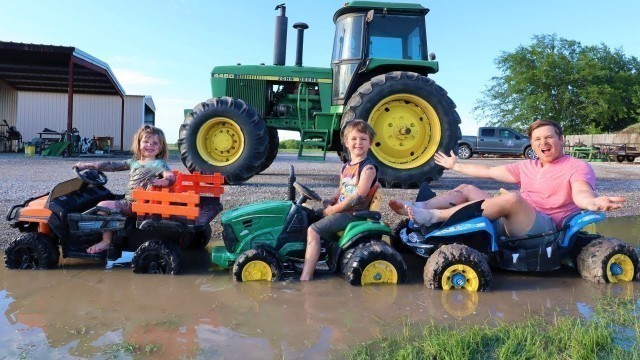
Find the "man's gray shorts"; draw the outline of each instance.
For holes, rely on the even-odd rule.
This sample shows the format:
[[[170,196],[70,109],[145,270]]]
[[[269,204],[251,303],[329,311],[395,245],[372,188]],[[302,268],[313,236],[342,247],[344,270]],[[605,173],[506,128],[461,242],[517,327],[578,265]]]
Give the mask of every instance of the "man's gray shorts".
[[[526,233],[524,237],[553,231],[554,233],[557,229],[556,226],[552,219],[548,216],[536,210],[536,216],[533,224],[530,229]],[[498,235],[501,240],[507,236],[505,227],[502,218],[498,219]],[[540,238],[540,242],[544,243],[559,234],[555,233],[554,234]]]

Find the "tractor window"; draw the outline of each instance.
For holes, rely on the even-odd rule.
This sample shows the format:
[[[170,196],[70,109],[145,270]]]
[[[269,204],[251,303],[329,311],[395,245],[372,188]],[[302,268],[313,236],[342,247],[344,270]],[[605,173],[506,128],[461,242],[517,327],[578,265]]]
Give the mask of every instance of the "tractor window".
[[[334,45],[332,58],[332,62],[348,59],[362,59],[362,38],[364,16],[360,14],[358,15],[350,15],[339,18],[336,22],[336,31],[334,41]]]
[[[369,57],[376,58],[402,59],[409,60],[426,60],[426,45],[422,47],[422,43],[426,44],[426,36],[423,36],[423,17],[413,16],[391,15],[385,15],[377,14],[374,19],[370,24],[370,30]]]

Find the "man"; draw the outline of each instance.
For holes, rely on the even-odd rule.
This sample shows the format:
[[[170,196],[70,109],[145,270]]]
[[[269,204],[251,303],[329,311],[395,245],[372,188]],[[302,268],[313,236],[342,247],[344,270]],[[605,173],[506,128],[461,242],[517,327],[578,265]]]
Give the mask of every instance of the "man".
[[[507,183],[514,183],[520,185],[520,192],[509,192],[493,197],[483,190],[471,185],[462,184],[453,190],[421,203],[408,203],[393,199],[388,204],[397,214],[406,215],[418,223],[428,225],[446,220],[456,211],[470,202],[484,199],[482,206],[484,216],[491,220],[501,219],[502,223],[499,230],[509,237],[526,236],[556,230],[567,216],[582,209],[597,211],[605,211],[620,208],[624,198],[620,197],[598,196],[595,192],[595,174],[589,164],[564,154],[562,138],[562,130],[558,124],[549,120],[537,120],[530,125],[527,133],[538,160],[525,160],[510,164],[492,167],[480,164],[458,163],[452,150],[450,157],[440,152],[435,155],[435,162],[441,166],[473,177],[488,178]]]

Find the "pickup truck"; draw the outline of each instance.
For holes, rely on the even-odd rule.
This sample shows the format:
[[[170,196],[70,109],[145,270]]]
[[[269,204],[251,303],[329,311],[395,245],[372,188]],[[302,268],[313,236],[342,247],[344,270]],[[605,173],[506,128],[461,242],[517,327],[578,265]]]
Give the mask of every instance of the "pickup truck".
[[[478,136],[462,136],[462,139],[458,141],[458,157],[462,159],[468,159],[474,154],[520,155],[522,155],[526,158],[531,159],[536,159],[535,153],[531,147],[528,137],[512,129],[504,127],[480,127],[478,130]]]

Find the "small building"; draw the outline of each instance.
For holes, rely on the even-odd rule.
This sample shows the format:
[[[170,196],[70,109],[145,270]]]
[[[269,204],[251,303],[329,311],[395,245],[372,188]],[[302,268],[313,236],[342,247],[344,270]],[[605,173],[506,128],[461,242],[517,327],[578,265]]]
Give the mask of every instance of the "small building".
[[[24,142],[38,138],[45,128],[61,133],[77,129],[81,137],[112,138],[111,149],[128,151],[135,131],[143,124],[155,124],[155,106],[151,97],[138,95],[127,95],[107,64],[92,56],[74,47],[17,43],[0,41],[0,121],[5,118],[9,126],[14,126],[21,134]]]

